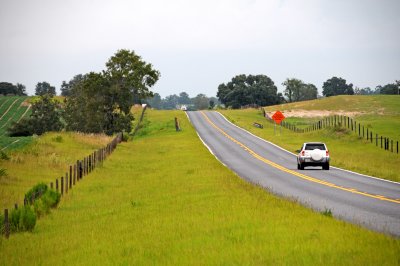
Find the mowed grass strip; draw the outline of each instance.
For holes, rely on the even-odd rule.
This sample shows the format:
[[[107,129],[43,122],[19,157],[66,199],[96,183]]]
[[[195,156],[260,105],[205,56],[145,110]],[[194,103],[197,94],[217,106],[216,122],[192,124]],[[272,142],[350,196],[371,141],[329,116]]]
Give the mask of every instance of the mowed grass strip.
[[[260,188],[241,179],[219,163],[201,143],[183,112],[151,111],[146,114],[146,131],[132,142],[122,143],[103,165],[88,176],[62,200],[58,209],[39,221],[33,233],[13,234],[9,240],[0,239],[0,265],[22,265],[30,263],[48,265],[60,264],[67,265],[189,265],[315,265],[397,265],[400,259],[400,240],[358,227],[312,211],[293,202],[279,198]],[[174,116],[179,118],[183,130],[175,133]]]

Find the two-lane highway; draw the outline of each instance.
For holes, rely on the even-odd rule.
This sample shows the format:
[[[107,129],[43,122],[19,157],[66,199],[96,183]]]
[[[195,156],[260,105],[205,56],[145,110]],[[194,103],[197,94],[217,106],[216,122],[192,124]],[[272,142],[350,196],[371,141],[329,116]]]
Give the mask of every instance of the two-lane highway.
[[[327,209],[331,210],[334,216],[378,231],[400,236],[400,184],[347,171],[333,167],[328,171],[317,168],[306,168],[306,170],[297,170],[296,156],[289,152],[273,144],[261,139],[238,127],[229,122],[219,112],[187,112],[188,116],[200,137],[210,150],[222,163],[242,177],[265,188],[274,193],[286,197],[295,198],[303,204],[319,211]]]

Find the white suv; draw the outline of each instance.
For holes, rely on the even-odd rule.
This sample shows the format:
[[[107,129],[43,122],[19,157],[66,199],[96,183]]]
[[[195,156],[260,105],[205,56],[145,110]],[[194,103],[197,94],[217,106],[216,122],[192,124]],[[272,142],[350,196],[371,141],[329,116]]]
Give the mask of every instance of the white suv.
[[[305,166],[321,166],[325,170],[329,170],[329,163],[330,159],[329,152],[325,144],[320,142],[308,142],[303,144],[301,150],[298,150],[297,163],[297,168],[303,171]]]

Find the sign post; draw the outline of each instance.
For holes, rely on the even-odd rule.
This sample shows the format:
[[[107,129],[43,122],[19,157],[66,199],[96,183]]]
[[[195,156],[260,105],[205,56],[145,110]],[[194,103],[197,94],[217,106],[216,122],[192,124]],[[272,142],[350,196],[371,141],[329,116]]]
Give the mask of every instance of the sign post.
[[[281,130],[282,126],[281,123],[285,118],[285,117],[279,110],[277,111],[276,111],[272,117],[273,120],[275,121],[274,126],[274,133],[275,135],[276,128],[276,124],[280,124],[281,126],[280,130],[280,134],[281,134]]]

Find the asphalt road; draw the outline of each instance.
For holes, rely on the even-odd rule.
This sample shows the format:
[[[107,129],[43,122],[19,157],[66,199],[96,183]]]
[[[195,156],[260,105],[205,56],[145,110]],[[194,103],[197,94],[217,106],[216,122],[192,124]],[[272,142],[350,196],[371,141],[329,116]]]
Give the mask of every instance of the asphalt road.
[[[355,223],[371,229],[400,237],[400,184],[359,174],[336,168],[331,166],[329,171],[323,170],[319,167],[310,167],[303,170],[297,170],[297,164],[295,155],[273,144],[261,139],[238,127],[229,122],[219,112],[187,112],[189,118],[204,143],[217,158],[225,165],[243,178],[260,185],[275,194],[294,199],[306,206],[319,211],[331,210],[334,217]]]

